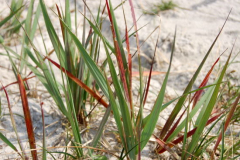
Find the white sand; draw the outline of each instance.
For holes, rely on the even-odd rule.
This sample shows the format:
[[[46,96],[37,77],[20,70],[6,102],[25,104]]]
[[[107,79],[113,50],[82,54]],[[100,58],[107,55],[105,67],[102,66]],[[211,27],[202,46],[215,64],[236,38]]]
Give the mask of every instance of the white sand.
[[[148,61],[153,55],[157,36],[160,34],[160,40],[158,46],[156,59],[157,63],[153,66],[155,71],[166,71],[169,61],[171,44],[176,26],[177,28],[177,35],[176,48],[174,53],[173,66],[168,85],[167,91],[170,96],[176,96],[175,92],[180,94],[187,84],[217,35],[231,9],[233,9],[223,31],[212,51],[194,87],[197,87],[214,62],[223,51],[228,48],[221,58],[221,65],[222,67],[229,54],[235,39],[239,36],[240,30],[240,2],[237,0],[197,0],[193,1],[185,0],[173,0],[180,8],[172,10],[161,12],[157,15],[143,15],[143,9],[149,11],[158,1],[157,0],[149,1],[140,0],[134,2],[135,10],[137,18],[141,17],[138,21],[138,29],[148,23],[148,25],[139,31],[140,42],[143,42],[155,28],[159,26],[160,30],[157,30],[144,44],[141,48],[143,67],[147,70],[150,66]],[[64,134],[63,118],[52,101],[49,99],[44,99],[45,125],[53,124],[46,128],[48,147],[60,144],[65,145],[62,138]],[[18,146],[15,135],[13,131],[10,119],[5,96],[1,91],[2,110],[2,114],[0,118],[0,132],[4,134],[16,146]],[[42,127],[40,107],[40,102],[38,98],[29,98],[29,103],[32,113],[32,117],[35,130],[38,148],[42,145]],[[19,95],[18,86],[14,85],[8,88],[13,112],[23,116]],[[28,150],[27,137],[24,120],[21,116],[14,115],[20,137],[24,145]],[[0,140],[0,159],[17,158],[18,156],[13,150]],[[156,96],[156,88],[160,88],[163,76],[154,76],[151,88],[155,92],[150,94],[147,106],[151,108]],[[14,76],[11,71],[1,67],[0,81],[5,85],[16,81]],[[115,12],[121,34],[124,35],[125,26],[122,13],[122,7],[119,7]],[[227,72],[236,71],[232,76],[238,78],[232,83],[240,84],[239,80],[240,76],[238,68],[240,68],[240,62],[230,66]],[[124,6],[129,29],[132,25],[132,20],[130,8],[127,1]],[[1,0],[0,12],[4,9],[0,17],[2,19],[8,15],[9,10],[5,1]],[[148,145],[143,152],[144,160],[148,157],[155,157],[150,151],[154,149],[153,145]],[[96,14],[99,0],[88,0],[87,2],[91,10]],[[106,36],[111,39],[111,32],[109,28],[109,20],[105,19],[103,31]],[[42,52],[44,51],[39,32],[37,32],[35,38],[37,48]],[[37,87],[37,89],[45,90],[36,79],[29,81],[31,88]],[[55,8],[55,3],[64,5],[64,0],[54,0],[52,1],[46,1],[47,6]],[[20,53],[21,49],[21,43],[15,43],[14,37],[10,47]],[[1,61],[0,66],[9,68],[10,64],[7,57],[1,56]],[[51,19],[60,35],[60,28],[58,19],[53,13]],[[83,18],[79,12],[78,16],[79,30],[79,38],[81,35],[82,22]],[[46,29],[42,29],[46,38],[47,48],[50,51],[52,47],[47,35]],[[240,48],[240,43],[237,39],[233,53],[233,57],[237,54]],[[136,49],[135,44],[135,38],[130,39],[132,46],[131,51],[134,53]],[[78,2],[79,11],[83,12],[83,2]],[[90,140],[93,135],[84,135],[84,141]],[[114,139],[108,138],[109,144],[116,144]],[[113,5],[116,6],[122,1],[114,0]],[[99,120],[96,124],[89,124],[94,128],[99,124]],[[41,16],[40,25],[45,25]],[[26,8],[23,13],[23,17],[26,16],[27,10]],[[0,46],[0,52],[3,53],[4,49]],[[163,112],[168,114],[170,109]],[[106,57],[103,52],[101,57]],[[71,8],[75,7],[72,2]],[[239,55],[236,60],[240,60]],[[51,13],[50,8],[47,12]],[[43,93],[39,90],[38,94]],[[45,97],[49,96],[45,93]],[[135,70],[137,69],[135,64]]]

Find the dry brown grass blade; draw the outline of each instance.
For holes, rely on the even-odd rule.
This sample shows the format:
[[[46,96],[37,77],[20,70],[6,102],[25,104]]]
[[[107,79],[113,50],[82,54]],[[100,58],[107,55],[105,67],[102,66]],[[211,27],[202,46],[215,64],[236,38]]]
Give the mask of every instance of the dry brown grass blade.
[[[31,117],[28,103],[27,96],[23,81],[19,73],[17,76],[18,80],[20,93],[21,97],[23,110],[24,114],[25,122],[27,130],[29,142],[30,147],[32,150],[31,152],[33,160],[37,160],[38,159],[37,155],[35,139],[33,128],[32,120]]]
[[[11,121],[13,126],[13,130],[14,129],[16,134],[17,140],[19,144],[23,154],[23,156],[19,153],[19,152],[15,147],[14,149],[19,155],[21,157],[24,159],[24,157],[22,157],[26,155],[26,154],[24,150],[23,149],[22,144],[17,131],[16,126],[15,120],[13,116],[13,112],[12,111],[10,102],[8,94],[5,88],[4,86],[3,88],[3,85],[0,81],[0,85],[1,84],[7,99],[8,107],[10,115]],[[28,158],[26,157],[25,157],[26,159]]]
[[[18,84],[18,81],[14,81],[16,82],[13,82],[5,86],[2,86],[0,89],[0,91],[7,88],[8,87],[14,84]],[[31,76],[33,77],[25,78],[24,77],[23,81],[26,81],[35,77],[37,76]]]
[[[157,40],[155,47],[154,56],[152,58],[151,67],[150,68],[150,72],[148,78],[147,84],[144,97],[143,105],[145,105],[147,98],[148,93],[150,85],[152,74],[153,66],[155,58],[157,46],[159,38],[159,34]]]
[[[170,147],[172,147],[177,144],[183,141],[184,137],[184,135],[181,136],[167,145]],[[218,116],[221,116],[223,112],[222,112],[217,115],[208,120],[206,126],[210,124],[216,120],[218,120],[216,119],[220,117]],[[193,129],[187,133],[187,137],[189,137],[193,135],[197,129],[198,128],[195,128]],[[166,149],[164,148],[159,151],[157,152],[160,154],[166,151]]]
[[[45,149],[49,150],[61,148],[68,148],[70,149],[79,148],[94,149],[92,150],[103,152],[111,155],[117,158],[118,159],[119,159],[121,158],[117,155],[115,154],[119,151],[113,150],[114,151],[110,150],[104,149],[92,147],[90,146],[55,146],[53,147],[48,147]],[[3,155],[16,154],[13,152],[11,153],[3,153]],[[36,148],[38,149],[34,149],[37,150],[41,151],[41,150],[44,148]],[[30,149],[28,150],[26,150],[26,152],[33,151]]]
[[[228,114],[224,127],[224,132],[225,132],[231,121],[231,119],[234,114],[234,112],[236,108],[238,105],[238,103],[240,99],[240,94],[239,94],[232,106],[232,107],[229,113]],[[214,153],[215,153],[220,142],[222,138],[222,130],[221,132],[218,137],[218,138],[214,147]]]
[[[61,20],[62,18],[61,13],[57,4],[56,3],[56,7],[57,9],[58,15],[60,19],[59,19],[62,33],[63,39],[64,42],[65,40],[65,36],[64,29],[65,31],[64,26]]]
[[[172,147],[170,147],[163,141],[154,135],[153,136],[156,140],[156,141],[159,145],[170,153],[174,158],[179,159],[180,159],[178,155],[176,155],[178,154],[174,152],[171,148]]]

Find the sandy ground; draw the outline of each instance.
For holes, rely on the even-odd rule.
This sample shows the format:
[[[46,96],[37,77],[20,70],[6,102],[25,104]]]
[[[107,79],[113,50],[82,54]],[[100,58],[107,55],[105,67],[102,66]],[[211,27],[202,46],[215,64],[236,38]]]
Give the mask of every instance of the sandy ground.
[[[158,47],[156,54],[156,62],[154,65],[154,71],[166,71],[168,65],[175,28],[177,28],[177,33],[176,48],[174,53],[173,64],[167,90],[167,96],[173,97],[181,93],[189,81],[194,72],[207,52],[218,33],[231,9],[232,9],[230,16],[223,31],[211,53],[194,87],[197,87],[214,62],[225,49],[228,49],[221,57],[219,66],[223,65],[229,54],[235,39],[239,36],[240,20],[240,2],[237,0],[197,0],[193,1],[185,0],[173,0],[179,6],[173,10],[161,12],[156,15],[143,14],[144,10],[150,12],[156,3],[160,2],[156,0],[149,1],[140,0],[134,2],[136,17],[139,18],[138,23],[138,28],[148,24],[139,31],[140,42],[144,42],[155,28],[159,27],[141,47],[141,55],[142,64],[145,70],[149,69],[157,37],[160,36]],[[32,113],[32,117],[35,130],[38,147],[42,146],[42,129],[40,105],[39,94],[45,96],[44,103],[45,123],[47,135],[48,146],[66,145],[63,138],[66,134],[64,117],[56,109],[55,105],[44,91],[38,91],[35,98],[29,97],[29,102]],[[19,95],[18,86],[12,86],[8,88],[13,112],[16,113],[15,118],[19,135],[25,147],[27,148],[27,137]],[[0,115],[0,131],[17,146],[16,138],[12,128],[5,96],[1,91],[2,111],[2,115]],[[152,92],[151,92],[147,103],[147,108],[151,108],[154,102],[157,93],[160,89],[163,75],[153,77],[151,85]],[[0,159],[16,158],[18,156],[7,145],[0,141]],[[15,77],[10,70],[1,67],[0,81],[5,85],[15,81]],[[240,63],[235,63],[230,66],[227,72],[236,71],[229,75],[237,79],[231,81],[235,84],[240,84],[239,80],[240,76],[238,68],[240,68]],[[124,35],[125,26],[121,6],[115,12],[121,34]],[[83,137],[85,143],[93,138],[93,134],[100,122],[93,118],[93,122],[90,126],[92,132],[88,133],[83,132]],[[105,147],[114,150],[117,145],[116,140],[114,136],[106,137],[102,140]],[[154,149],[154,144],[150,143],[143,151],[143,159],[152,159],[157,156],[150,152]],[[124,6],[128,28],[132,26],[132,21],[129,3],[125,2]],[[2,18],[8,15],[9,11],[6,1],[1,0],[0,11],[3,11],[0,17]],[[109,27],[109,21],[107,18],[103,23],[103,32],[106,37],[111,38],[111,33]],[[95,16],[100,0],[86,1]],[[32,89],[45,90],[37,80],[32,80],[29,85]],[[35,38],[36,45],[39,50],[43,52],[43,45],[38,31]],[[45,1],[47,6],[53,8],[55,4],[64,5],[64,0]],[[10,47],[20,53],[21,44],[16,42],[16,44],[14,38],[11,42]],[[0,66],[9,68],[10,64],[7,57],[0,56],[1,63]],[[60,28],[58,19],[53,13],[51,19],[56,26],[57,31],[60,33]],[[52,49],[46,30],[43,29],[48,51]],[[240,46],[240,41],[237,39],[235,47],[233,51],[233,57],[239,52]],[[82,22],[83,18],[79,12],[78,16],[79,32],[79,38],[81,35]],[[135,42],[135,38],[131,38],[131,51],[134,53],[136,49]],[[168,108],[161,114],[161,118],[166,119],[169,111],[173,107]],[[83,10],[83,3],[78,1],[78,8],[81,13]],[[107,125],[116,130],[115,126],[111,126],[113,119],[110,119]],[[103,115],[103,110],[99,109],[95,112],[99,112],[98,116]],[[116,6],[122,1],[114,0],[113,5]],[[216,69],[213,76],[210,81],[213,81],[218,70]],[[41,16],[40,26],[45,25]],[[26,16],[27,10],[25,9],[22,17]],[[162,119],[160,120],[158,125],[163,125]],[[5,51],[0,46],[0,53]],[[136,62],[133,67],[136,71]],[[235,61],[240,60],[239,55]],[[105,54],[101,53],[103,59]],[[48,10],[50,14],[53,11]],[[105,131],[106,135],[109,131]],[[72,2],[72,8],[74,7]]]

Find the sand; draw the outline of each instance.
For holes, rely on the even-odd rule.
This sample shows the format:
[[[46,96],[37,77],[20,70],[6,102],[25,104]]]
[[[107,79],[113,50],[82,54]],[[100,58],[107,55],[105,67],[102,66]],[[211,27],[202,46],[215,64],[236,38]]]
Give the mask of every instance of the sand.
[[[230,52],[234,42],[236,39],[236,44],[233,50],[233,56],[238,54],[240,47],[240,42],[237,38],[240,32],[240,9],[239,11],[240,3],[238,0],[197,0],[193,1],[185,0],[173,0],[178,5],[175,9],[161,12],[156,15],[143,14],[143,11],[151,12],[155,4],[160,2],[156,0],[149,1],[140,0],[134,2],[134,7],[138,20],[137,24],[139,28],[145,25],[138,33],[141,43],[147,40],[141,47],[141,55],[142,65],[145,71],[149,70],[158,35],[160,37],[156,54],[156,62],[154,65],[154,71],[166,72],[169,62],[170,53],[175,30],[177,27],[176,45],[170,77],[168,82],[167,95],[171,98],[181,94],[213,42],[231,10],[230,16],[203,69],[193,88],[197,88],[200,83],[217,58],[227,49],[227,51],[222,55],[219,63],[216,68],[222,67]],[[56,108],[56,106],[43,87],[37,79],[30,80],[31,95],[28,99],[33,121],[38,148],[41,148],[42,142],[42,125],[40,105],[40,95],[43,97],[45,122],[48,147],[65,145],[64,138],[66,135],[66,120]],[[19,135],[24,147],[28,149],[28,142],[22,108],[17,84],[7,88]],[[18,146],[11,122],[4,92],[1,92],[2,112],[0,116],[0,132],[4,134],[15,146]],[[7,57],[1,56],[0,81],[6,85],[17,80],[11,70],[10,63]],[[163,75],[153,76],[150,89],[154,90],[149,95],[147,102],[147,108],[151,109],[161,85],[163,79]],[[90,125],[90,132],[83,132],[83,141],[87,142],[92,139],[100,122],[99,120],[105,111],[100,107],[95,112],[99,112],[97,119],[93,119]],[[116,127],[111,125],[115,121],[111,118],[107,124],[108,126],[102,141],[106,143],[102,146],[114,151],[117,144],[116,140],[114,136],[106,136],[111,129],[116,130]],[[7,145],[0,141],[0,159],[12,159],[19,158],[17,154]],[[240,76],[238,68],[240,68],[240,63],[235,63],[230,66],[227,71],[229,77],[236,77],[230,81],[236,85],[240,84],[239,80]],[[124,36],[125,25],[121,6],[115,12],[118,22],[120,33]],[[151,152],[154,148],[154,143],[150,143],[143,151],[143,159],[150,159],[157,158],[155,154]],[[127,23],[129,28],[133,25],[129,3],[125,2],[123,6],[126,14]],[[96,15],[100,0],[89,0],[87,3],[93,14]],[[103,23],[103,32],[106,37],[111,40],[111,32],[109,26],[109,21],[107,17]],[[11,37],[10,47],[18,53],[21,51],[21,43],[17,42],[17,38]],[[6,1],[1,0],[0,11],[3,11],[0,17],[2,19],[8,15],[9,9]],[[39,51],[43,52],[44,50],[39,31],[35,36],[34,43]],[[173,107],[172,105],[160,115],[158,126],[162,126],[165,120]],[[54,0],[52,1],[45,1],[47,7],[55,9],[55,4],[64,6],[64,0]],[[61,37],[58,19],[49,8],[48,12],[52,15],[51,19]],[[45,28],[43,28],[44,41],[46,41],[48,52],[52,47]],[[79,38],[82,35],[81,30],[83,23],[83,17],[78,13]],[[135,37],[130,38],[132,54],[136,51]],[[83,12],[83,3],[79,1],[77,5],[79,12]],[[210,81],[213,82],[219,70],[215,69]],[[116,6],[122,1],[118,0],[113,0],[113,6]],[[134,61],[134,70],[137,71],[137,61],[135,56]],[[42,15],[40,18],[40,26],[45,26]],[[27,16],[27,7],[22,13],[22,18]],[[147,38],[156,27],[160,27],[148,38]],[[106,56],[102,49],[101,60]],[[0,45],[0,52],[5,53],[4,49]],[[137,78],[133,84],[137,89]],[[74,8],[73,0],[70,8]],[[62,155],[55,157],[60,160]],[[132,91],[136,97],[137,91]],[[235,61],[239,61],[240,57],[238,56]],[[64,151],[61,147],[58,151]],[[39,90],[34,93],[34,89]],[[30,2],[26,1],[27,6]],[[51,58],[55,59],[54,54]]]

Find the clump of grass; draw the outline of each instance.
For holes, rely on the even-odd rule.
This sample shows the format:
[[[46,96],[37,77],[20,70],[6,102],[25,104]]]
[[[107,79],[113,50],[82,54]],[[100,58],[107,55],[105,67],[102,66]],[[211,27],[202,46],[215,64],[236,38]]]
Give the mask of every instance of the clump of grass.
[[[195,159],[202,156],[210,142],[217,139],[209,139],[208,136],[211,129],[215,126],[217,121],[222,121],[224,127],[219,129],[220,134],[215,145],[215,152],[219,147],[220,141],[224,142],[225,132],[233,116],[239,101],[239,92],[234,94],[233,104],[230,110],[218,112],[213,112],[218,103],[221,90],[221,85],[225,83],[223,79],[231,57],[232,51],[231,51],[216,80],[213,84],[207,85],[210,76],[215,65],[219,60],[218,58],[209,71],[197,90],[191,90],[196,80],[219,36],[223,29],[228,17],[193,76],[182,95],[164,104],[164,99],[174,53],[177,36],[177,29],[175,32],[172,47],[170,61],[165,77],[152,109],[148,115],[144,116],[144,108],[148,95],[151,78],[153,71],[153,63],[149,72],[149,76],[146,82],[143,81],[143,73],[141,63],[137,23],[133,3],[129,0],[134,24],[134,32],[129,34],[127,23],[125,19],[125,38],[121,37],[118,25],[118,21],[115,16],[113,7],[110,0],[106,0],[104,7],[99,6],[97,15],[93,15],[86,2],[83,16],[84,18],[83,35],[80,39],[72,28],[72,20],[70,14],[70,0],[65,0],[65,10],[56,5],[57,13],[52,12],[59,20],[59,24],[54,24],[52,22],[49,15],[50,14],[43,0],[40,0],[38,6],[36,14],[32,16],[32,7],[28,11],[28,15],[25,21],[25,25],[21,25],[16,16],[16,18],[21,27],[24,34],[21,54],[17,53],[3,44],[2,45],[6,52],[4,55],[8,55],[18,79],[17,82],[21,84],[21,90],[20,94],[23,102],[23,106],[27,104],[27,100],[25,89],[28,89],[28,81],[31,80],[30,74],[34,74],[46,89],[58,107],[69,123],[69,129],[72,136],[67,136],[67,143],[71,143],[74,153],[66,151],[58,154],[64,154],[66,159],[72,157],[80,159],[88,157],[99,157],[95,150],[112,153],[112,152],[94,148],[98,145],[107,121],[112,113],[117,127],[122,149],[117,155],[113,154],[120,159],[129,159],[133,160],[141,158],[141,152],[152,136],[158,145],[155,153],[160,154],[167,151],[178,160],[181,157],[171,148],[182,142],[182,151],[181,158],[186,159],[190,158]],[[87,116],[91,114],[95,106],[86,107],[88,101],[99,103],[97,107],[102,106],[106,109],[97,132],[89,145],[83,149],[82,138],[80,132],[82,124],[88,127]],[[139,79],[139,97],[138,102],[139,106],[136,110],[133,106],[134,101],[132,91],[132,56],[129,39],[134,33],[136,36]],[[33,42],[39,16],[41,12],[45,22],[45,26],[52,44],[53,50],[49,52],[45,47],[45,54],[41,53],[35,46]],[[176,100],[176,104],[170,114],[159,135],[154,135],[154,130],[158,121],[160,113]],[[108,18],[111,24],[112,42],[103,36],[101,29],[102,15],[106,9]],[[100,49],[100,43],[102,43],[104,51],[107,57],[103,64],[99,67],[98,60]],[[46,145],[47,138],[43,136],[43,159],[45,159],[50,152]],[[166,3],[162,6],[158,6],[158,10],[166,10],[176,6],[172,3]],[[16,147],[2,134],[0,134],[1,139],[17,152]],[[63,44],[61,42],[59,36],[55,30],[56,25],[61,27]],[[56,75],[52,68],[54,66],[60,70],[61,78],[57,80]],[[30,148],[35,149],[33,137],[29,137],[30,142]],[[27,75],[22,72],[24,67],[32,71]],[[18,60],[20,65],[16,68],[12,59]],[[51,59],[50,54],[56,54],[58,61]],[[32,154],[33,159],[37,159],[37,153],[33,149]],[[224,157],[224,145],[221,145],[222,157]],[[114,65],[113,57],[117,59],[117,66]],[[86,17],[86,10],[90,13],[91,17]],[[26,121],[27,127],[34,122]],[[127,51],[124,50],[123,43],[127,46]],[[238,142],[231,147],[237,150],[236,146]],[[91,27],[86,29],[86,23]],[[26,117],[30,120],[29,112]],[[34,1],[32,0],[30,5],[33,6]],[[44,108],[43,103],[41,103],[41,108]],[[42,118],[44,122],[44,116],[42,113]],[[209,129],[205,126],[211,125]],[[158,38],[155,47],[157,48]],[[192,98],[191,93],[195,93]],[[222,120],[224,116],[227,120]],[[31,59],[32,63],[27,60]],[[77,18],[75,14],[75,22]],[[178,119],[176,115],[180,115]],[[33,130],[29,133],[33,134]]]
[[[171,0],[168,1],[161,1],[161,3],[157,4],[156,4],[148,11],[144,10],[143,13],[146,14],[154,15],[157,14],[162,11],[173,10],[179,6],[176,4]]]
[[[174,3],[174,2],[170,0],[171,1],[163,1],[159,4],[155,5],[155,9],[156,7],[155,12],[158,12],[168,10],[173,10],[176,6],[177,8],[177,4]]]

